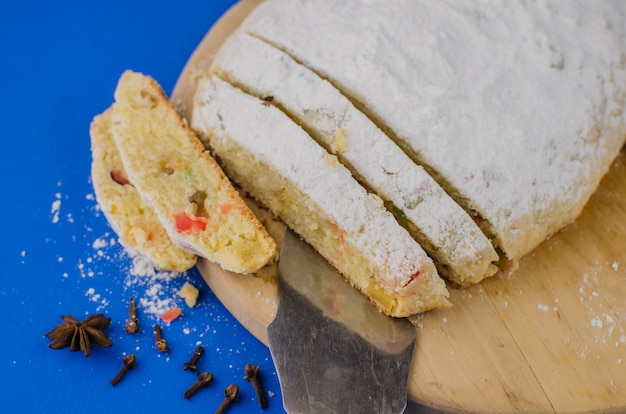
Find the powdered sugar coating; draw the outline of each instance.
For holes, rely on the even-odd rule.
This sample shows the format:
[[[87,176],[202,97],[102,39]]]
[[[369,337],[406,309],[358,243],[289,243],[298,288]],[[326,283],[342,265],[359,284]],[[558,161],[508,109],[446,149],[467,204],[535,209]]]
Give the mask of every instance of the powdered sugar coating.
[[[384,199],[390,201],[412,225],[417,239],[429,254],[441,263],[443,271],[455,282],[461,285],[477,282],[494,273],[496,268],[491,264],[499,258],[491,244],[468,214],[444,192],[422,167],[418,166],[371,121],[332,85],[278,49],[256,38],[240,32],[229,38],[221,48],[213,63],[212,69],[219,73],[228,81],[261,98],[269,96],[273,98],[272,103],[283,109],[312,132],[324,146],[342,159],[374,190]]]
[[[360,186],[345,167],[338,163],[332,165],[327,163],[329,154],[281,111],[270,105],[263,105],[261,100],[246,94],[216,77],[200,79],[195,101],[191,125],[196,130],[219,130],[218,136],[227,135],[256,156],[272,166],[307,195],[344,231],[349,243],[353,244],[381,270],[375,276],[382,285],[396,292],[402,291],[411,281],[417,271],[421,278],[434,280],[439,289],[445,289],[443,282],[437,277],[434,265],[422,249],[385,209],[379,197],[368,193]]]
[[[254,11],[239,29],[260,37],[281,48],[342,88],[393,131],[394,135],[454,193],[454,197],[468,210],[474,210],[489,222],[488,228],[509,258],[518,259],[577,216],[624,142],[626,69],[624,29],[626,3],[613,1],[530,2],[524,0],[505,2],[390,0],[334,1],[268,0]]]

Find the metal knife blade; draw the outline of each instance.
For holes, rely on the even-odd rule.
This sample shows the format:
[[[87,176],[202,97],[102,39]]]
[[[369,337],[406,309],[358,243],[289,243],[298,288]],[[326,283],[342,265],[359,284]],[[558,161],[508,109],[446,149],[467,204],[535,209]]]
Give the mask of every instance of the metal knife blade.
[[[282,246],[278,270],[279,304],[277,314],[267,330],[269,346],[277,371],[282,390],[284,407],[288,413],[342,413],[403,413],[407,403],[407,383],[416,336],[416,330],[407,319],[392,318],[380,313],[368,299],[349,284],[341,274],[296,234],[288,229]]]

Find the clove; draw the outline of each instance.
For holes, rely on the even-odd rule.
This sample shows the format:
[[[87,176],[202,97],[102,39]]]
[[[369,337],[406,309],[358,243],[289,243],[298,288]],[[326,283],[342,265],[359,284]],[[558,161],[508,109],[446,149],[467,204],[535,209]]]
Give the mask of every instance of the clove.
[[[125,327],[128,334],[138,333],[139,331],[138,319],[136,311],[136,307],[133,296],[131,297],[129,303],[129,318],[126,322]]]
[[[184,363],[183,364],[183,369],[186,371],[191,371],[198,375],[197,364],[199,360],[203,354],[204,350],[203,346],[198,346],[194,352],[193,356],[191,358],[188,362]]]
[[[239,387],[235,384],[230,384],[224,391],[225,396],[220,405],[215,412],[215,414],[223,414],[228,406],[229,406],[231,402],[235,401],[238,393]]]
[[[127,370],[135,368],[136,364],[136,358],[134,354],[129,354],[123,358],[123,364],[118,373],[110,382],[112,386],[115,386],[122,378],[125,374]]]
[[[155,325],[153,329],[154,337],[155,335],[156,345],[158,351],[164,353],[169,351],[169,347],[166,340],[163,338],[162,334],[162,330],[160,326],[159,325]]]
[[[245,364],[245,374],[244,379],[251,383],[256,393],[261,408],[263,409],[267,408],[268,404],[266,396],[261,383],[260,372],[260,367],[252,364]]]
[[[183,396],[185,399],[189,399],[196,393],[201,389],[208,387],[212,381],[213,377],[212,373],[206,372],[202,372],[204,373],[199,374],[197,381],[193,384],[184,392]]]

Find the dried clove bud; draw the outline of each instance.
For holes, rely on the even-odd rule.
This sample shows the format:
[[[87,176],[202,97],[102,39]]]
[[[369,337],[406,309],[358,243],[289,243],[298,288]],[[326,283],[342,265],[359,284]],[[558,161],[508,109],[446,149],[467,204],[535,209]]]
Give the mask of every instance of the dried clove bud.
[[[198,346],[194,352],[194,353],[189,362],[183,363],[183,369],[186,371],[191,371],[198,375],[197,366],[197,364],[199,360],[203,354],[204,350],[203,346]]]
[[[110,382],[112,386],[115,386],[122,378],[125,374],[127,370],[132,369],[134,369],[136,365],[136,358],[134,354],[130,354],[125,357],[123,357],[123,365],[120,370],[118,374]]]
[[[256,393],[261,408],[264,409],[268,406],[267,398],[264,391],[261,383],[260,374],[260,367],[252,364],[245,364],[245,374],[244,379],[251,383]]]
[[[225,396],[223,400],[220,405],[215,412],[215,414],[223,414],[226,409],[230,404],[231,402],[236,401],[237,396],[239,388],[237,384],[230,384],[224,391]]]
[[[153,329],[154,337],[155,335],[156,346],[159,352],[160,352],[164,353],[169,351],[169,347],[166,340],[163,338],[162,334],[162,330],[160,326],[159,325],[155,325]]]
[[[212,373],[206,372],[202,372],[198,377],[197,381],[193,384],[184,392],[183,396],[185,399],[189,399],[196,393],[201,389],[208,387],[212,381],[213,377]]]
[[[131,297],[129,303],[129,318],[126,322],[125,326],[127,334],[133,334],[139,332],[139,327],[138,322],[139,320],[136,313],[136,307],[133,296]]]

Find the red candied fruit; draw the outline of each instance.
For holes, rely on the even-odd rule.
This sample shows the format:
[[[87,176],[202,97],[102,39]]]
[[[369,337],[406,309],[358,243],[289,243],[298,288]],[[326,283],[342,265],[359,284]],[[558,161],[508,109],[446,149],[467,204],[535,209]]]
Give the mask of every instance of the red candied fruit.
[[[161,320],[162,320],[167,323],[169,323],[173,321],[179,317],[182,313],[181,309],[177,307],[175,307],[167,310],[162,314],[160,316]]]
[[[207,225],[207,219],[203,217],[190,216],[186,214],[179,214],[175,216],[176,228],[178,232],[200,232],[205,230]]]
[[[418,277],[419,277],[420,271],[418,271],[416,272],[410,276],[408,281],[402,286],[405,287],[406,287],[411,283]]]

